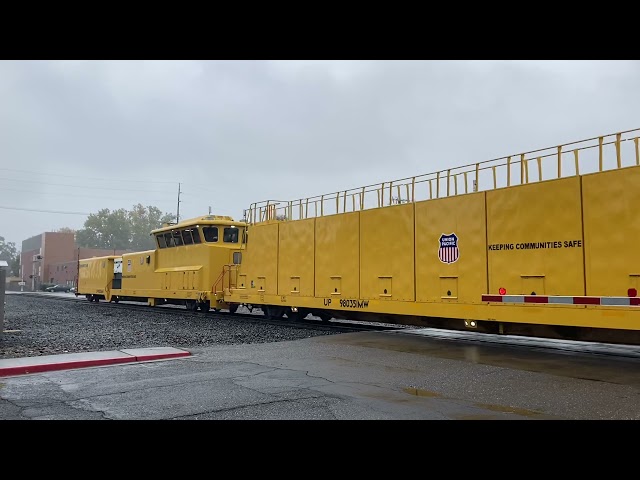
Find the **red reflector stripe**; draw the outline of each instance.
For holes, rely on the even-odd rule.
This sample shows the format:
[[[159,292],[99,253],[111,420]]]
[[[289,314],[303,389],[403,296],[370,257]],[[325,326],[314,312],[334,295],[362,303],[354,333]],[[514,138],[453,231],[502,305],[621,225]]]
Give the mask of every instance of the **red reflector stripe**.
[[[525,296],[524,299],[525,303],[548,303],[548,297],[546,296]]]
[[[573,303],[576,304],[585,304],[596,305],[600,305],[600,298],[598,297],[573,297]]]
[[[515,304],[522,304],[526,303],[541,304],[568,305],[591,305],[614,306],[640,306],[640,297],[586,297],[582,296],[574,297],[534,295],[525,295],[521,296],[515,295],[482,295],[481,297],[483,302],[495,302]]]
[[[502,296],[498,295],[482,295],[482,301],[495,302],[502,302]]]

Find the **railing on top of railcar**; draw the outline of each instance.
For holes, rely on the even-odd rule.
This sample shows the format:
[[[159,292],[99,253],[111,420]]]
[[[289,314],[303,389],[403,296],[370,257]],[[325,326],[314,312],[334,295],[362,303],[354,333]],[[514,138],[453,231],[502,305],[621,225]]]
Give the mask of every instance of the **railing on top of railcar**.
[[[251,224],[274,220],[295,220],[414,202],[512,186],[622,168],[640,164],[639,128],[549,147],[425,174],[297,200],[287,201],[270,200],[251,204],[250,208],[244,211],[244,220]],[[535,161],[533,168],[529,165]]]

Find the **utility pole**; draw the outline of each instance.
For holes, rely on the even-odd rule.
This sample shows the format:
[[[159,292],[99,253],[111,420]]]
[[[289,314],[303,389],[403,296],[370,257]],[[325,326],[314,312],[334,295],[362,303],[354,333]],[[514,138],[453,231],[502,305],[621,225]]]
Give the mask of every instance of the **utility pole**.
[[[5,305],[5,298],[6,276],[6,272],[8,269],[8,262],[4,261],[0,261],[0,338],[1,340],[3,335],[4,329]]]
[[[180,201],[181,189],[181,185],[179,182],[178,187],[177,206],[177,212],[176,219],[176,223],[179,223],[180,213],[180,205],[181,199]]]

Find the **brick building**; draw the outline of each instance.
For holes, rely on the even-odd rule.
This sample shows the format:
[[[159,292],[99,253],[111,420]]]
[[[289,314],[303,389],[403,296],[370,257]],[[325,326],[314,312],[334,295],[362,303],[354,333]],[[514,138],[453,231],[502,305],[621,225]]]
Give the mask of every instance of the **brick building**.
[[[69,261],[74,258],[75,244],[74,233],[52,232],[46,232],[30,238],[22,242],[21,257],[21,277],[26,283],[29,290],[37,290],[42,283],[49,283],[50,268],[50,264],[65,261]]]
[[[21,277],[26,283],[25,290],[38,290],[41,284],[59,284],[75,285],[78,269],[78,259],[109,255],[119,255],[129,250],[113,250],[80,248],[76,247],[74,233],[58,232],[45,232],[22,242],[21,261]]]
[[[130,252],[130,250],[124,250],[76,248],[73,260],[61,262],[50,263],[48,272],[47,283],[60,284],[75,285],[77,279],[78,269],[78,259],[104,256],[109,255],[119,255]]]

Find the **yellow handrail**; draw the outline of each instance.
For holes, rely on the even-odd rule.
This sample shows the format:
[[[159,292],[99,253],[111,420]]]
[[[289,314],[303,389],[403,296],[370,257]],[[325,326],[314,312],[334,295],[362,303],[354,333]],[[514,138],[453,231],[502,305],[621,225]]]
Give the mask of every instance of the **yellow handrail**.
[[[400,188],[403,184],[407,189],[407,202],[412,203],[420,200],[416,191],[419,184],[427,183],[429,191],[427,199],[440,198],[444,193],[441,188],[441,181],[446,181],[446,197],[468,193],[467,174],[475,172],[472,192],[480,191],[480,172],[489,171],[493,178],[493,184],[485,185],[484,190],[500,188],[497,175],[497,168],[506,167],[506,187],[519,184],[511,179],[512,165],[520,163],[520,184],[530,183],[528,164],[530,160],[536,159],[538,170],[538,181],[551,180],[565,176],[580,175],[579,152],[597,148],[597,171],[604,171],[604,146],[615,145],[616,159],[615,168],[623,168],[622,157],[622,143],[632,141],[635,145],[635,165],[640,165],[640,150],[638,146],[640,135],[640,128],[638,128],[534,150],[457,167],[448,168],[426,174],[373,184],[361,187],[289,201],[270,200],[252,203],[249,210],[248,221],[253,224],[276,218],[276,210],[284,210],[284,218],[291,220],[309,218],[331,214],[324,209],[324,202],[335,200],[335,213],[346,213],[347,209],[346,195],[358,195],[360,202],[357,206],[354,200],[353,211],[365,210],[365,197],[368,192],[378,197],[372,208],[387,206],[385,200],[385,189],[389,187],[389,205],[393,205],[392,188],[396,187],[398,191],[398,203],[402,203],[400,196]],[[556,178],[551,171],[550,178],[542,180],[542,159],[556,157]],[[572,155],[575,165],[575,173],[563,172],[562,161],[564,155]],[[320,211],[309,212],[308,206],[309,202],[316,204],[320,202]],[[293,218],[293,206],[300,206],[298,218]],[[464,180],[465,184],[463,189],[458,188],[458,177]],[[454,187],[452,192],[449,184],[453,176]],[[343,197],[342,212],[340,208],[340,197]],[[434,193],[432,183],[436,183]],[[576,146],[569,150],[567,146]]]

